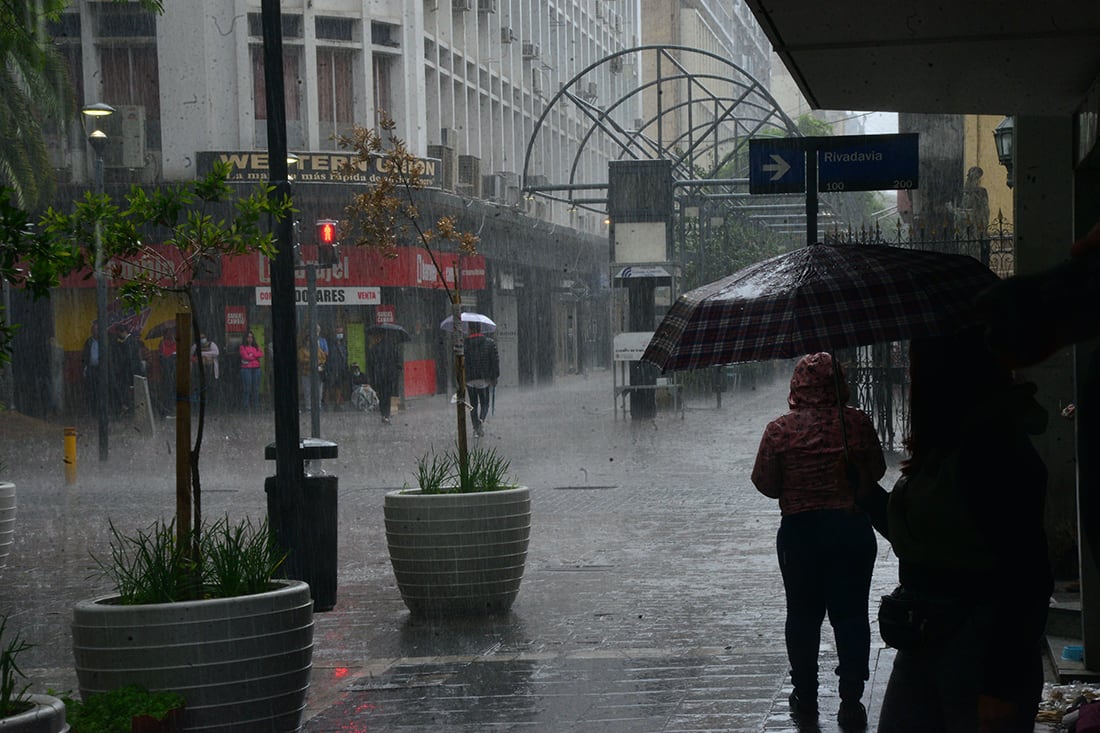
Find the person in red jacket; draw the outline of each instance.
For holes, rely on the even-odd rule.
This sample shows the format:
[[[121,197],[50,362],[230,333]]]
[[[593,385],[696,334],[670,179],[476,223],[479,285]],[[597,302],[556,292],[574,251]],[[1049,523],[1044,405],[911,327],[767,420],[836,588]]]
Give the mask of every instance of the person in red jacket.
[[[803,356],[794,369],[788,400],[790,411],[769,423],[762,438],[751,477],[759,492],[778,500],[782,517],[777,536],[777,552],[786,595],[785,635],[793,689],[789,702],[792,716],[799,725],[813,722],[818,716],[818,655],[821,627],[827,612],[833,629],[837,648],[840,703],[838,721],[842,728],[861,731],[866,725],[866,712],[861,699],[869,672],[870,634],[868,599],[877,545],[869,518],[855,506],[854,488],[846,478],[846,461],[861,469],[859,474],[881,478],[885,473],[885,461],[873,423],[865,413],[846,405],[849,397],[847,386],[828,352]]]

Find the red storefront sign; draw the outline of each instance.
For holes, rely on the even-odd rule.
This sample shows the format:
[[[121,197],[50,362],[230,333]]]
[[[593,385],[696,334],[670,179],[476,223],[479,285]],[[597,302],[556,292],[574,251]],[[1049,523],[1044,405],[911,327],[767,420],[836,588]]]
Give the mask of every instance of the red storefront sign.
[[[394,305],[379,305],[375,311],[375,320],[376,324],[392,324],[396,323],[396,310]]]
[[[246,329],[247,324],[246,317],[246,306],[225,306],[225,333],[243,333]]]
[[[394,258],[388,258],[371,249],[345,246],[340,248],[335,265],[331,268],[317,269],[317,286],[444,288],[443,283],[427,250],[419,247],[398,247]],[[202,280],[203,285],[234,287],[269,286],[271,281],[271,261],[260,253],[221,258],[216,277]],[[181,260],[174,248],[161,245],[151,245],[156,255],[139,256],[123,262],[111,261],[108,272],[118,273],[118,278],[112,278],[111,286],[116,286],[140,272],[147,272],[167,279],[173,267],[178,267]],[[456,266],[461,269],[463,291],[484,290],[486,286],[486,269],[484,256],[452,253],[436,253],[435,257],[443,271],[443,277],[449,287],[454,286]],[[67,288],[93,288],[96,282],[87,271],[82,271],[63,278],[60,285]],[[295,273],[296,286],[306,286],[305,269],[297,269]]]

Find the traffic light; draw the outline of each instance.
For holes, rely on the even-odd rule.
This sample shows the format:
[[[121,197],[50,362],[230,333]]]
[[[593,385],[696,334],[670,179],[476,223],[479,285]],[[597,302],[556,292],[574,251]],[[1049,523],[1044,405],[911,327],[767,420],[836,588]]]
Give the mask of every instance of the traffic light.
[[[337,220],[323,219],[316,222],[318,253],[318,264],[323,267],[330,267],[337,262],[338,230],[338,224]]]
[[[337,229],[338,222],[334,220],[325,219],[316,221],[317,233],[317,241],[318,245],[327,245],[332,246],[338,244]]]

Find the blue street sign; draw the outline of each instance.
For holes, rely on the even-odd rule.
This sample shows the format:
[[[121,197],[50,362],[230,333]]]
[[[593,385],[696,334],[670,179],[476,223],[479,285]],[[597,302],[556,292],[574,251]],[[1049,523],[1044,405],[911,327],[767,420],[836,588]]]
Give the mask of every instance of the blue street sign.
[[[864,191],[914,189],[919,185],[918,134],[911,134],[826,137],[805,139],[818,141],[815,146],[818,154],[818,189],[823,192],[832,191]]]
[[[800,193],[806,191],[806,155],[816,155],[818,172],[817,191],[853,191],[915,189],[919,183],[918,134],[911,134],[759,139],[750,139],[749,156],[749,189],[751,194]]]
[[[750,194],[800,193],[805,191],[805,149],[803,145],[805,138],[755,138],[749,140]]]

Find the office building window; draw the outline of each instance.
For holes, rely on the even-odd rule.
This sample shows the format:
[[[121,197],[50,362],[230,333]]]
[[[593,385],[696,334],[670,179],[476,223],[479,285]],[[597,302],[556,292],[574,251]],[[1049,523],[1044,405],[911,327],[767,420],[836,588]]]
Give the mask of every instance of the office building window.
[[[303,85],[301,70],[301,47],[287,45],[283,49],[283,64],[287,142],[289,147],[303,147],[305,143],[304,127],[301,112],[301,101]],[[258,145],[266,145],[267,137],[266,125],[268,117],[264,65],[263,45],[251,45],[253,80],[253,98],[256,127],[256,140]]]
[[[335,149],[337,145],[333,136],[349,132],[354,122],[354,64],[358,52],[343,49],[325,48],[317,48],[318,103],[319,141],[321,147]]]

